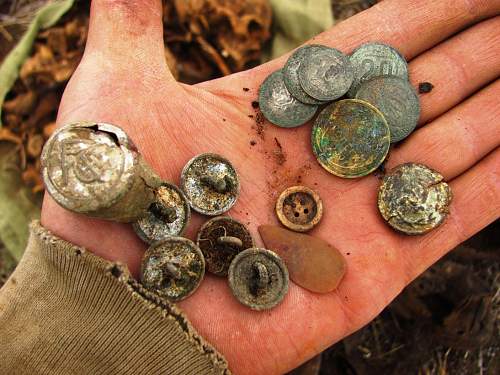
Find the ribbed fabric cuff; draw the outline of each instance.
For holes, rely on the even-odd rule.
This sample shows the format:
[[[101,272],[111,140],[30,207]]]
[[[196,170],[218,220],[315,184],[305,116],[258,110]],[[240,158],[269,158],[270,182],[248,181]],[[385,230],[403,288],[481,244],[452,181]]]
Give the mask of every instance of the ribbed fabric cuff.
[[[108,262],[86,251],[56,237],[42,227],[38,221],[31,225],[31,235],[24,257],[11,277],[0,291],[0,374],[229,374],[226,361],[219,353],[199,336],[178,308],[145,289],[131,277],[127,269],[119,264]]]

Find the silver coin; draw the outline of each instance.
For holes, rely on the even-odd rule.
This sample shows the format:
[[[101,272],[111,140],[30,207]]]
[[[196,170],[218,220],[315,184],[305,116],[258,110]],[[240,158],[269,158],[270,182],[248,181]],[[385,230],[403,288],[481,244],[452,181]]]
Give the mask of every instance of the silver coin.
[[[307,54],[299,67],[298,73],[301,86],[305,92],[316,99],[324,101],[329,101],[334,100],[344,95],[349,89],[353,81],[353,70],[349,58],[339,51],[333,48],[326,48],[322,49],[316,49]]]
[[[305,92],[300,84],[298,72],[300,66],[304,58],[315,50],[329,48],[322,45],[306,45],[296,50],[288,59],[283,69],[284,82],[291,95],[300,101],[307,104],[320,105],[325,103],[312,97]]]
[[[374,77],[385,75],[397,76],[408,81],[408,65],[405,59],[397,50],[390,46],[382,43],[368,43],[359,47],[351,54],[350,59],[354,73],[354,81],[348,93],[349,98],[354,98],[359,88],[360,84]]]
[[[397,142],[407,137],[415,128],[418,122],[420,114],[420,105],[418,96],[413,88],[407,80],[393,76],[379,76],[363,83],[359,88],[356,95],[356,99],[363,100],[373,105],[382,112],[389,126],[391,135],[391,143]]]
[[[286,87],[283,78],[282,70],[278,70],[268,76],[261,86],[259,92],[259,107],[265,117],[272,123],[281,127],[290,128],[296,127],[305,123],[313,117],[316,112],[318,107],[314,105],[305,104],[294,98],[290,93]]]

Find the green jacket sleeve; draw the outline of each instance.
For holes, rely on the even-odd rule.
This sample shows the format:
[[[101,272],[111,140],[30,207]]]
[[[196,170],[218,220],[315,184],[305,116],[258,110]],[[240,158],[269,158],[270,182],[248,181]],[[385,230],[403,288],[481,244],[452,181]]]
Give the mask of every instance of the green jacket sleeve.
[[[56,237],[35,221],[31,227],[30,239],[24,256],[17,268],[0,292],[0,374],[207,374],[229,374],[226,361],[219,353],[199,336],[179,309],[158,296],[145,290],[122,265],[108,262],[86,251]]]

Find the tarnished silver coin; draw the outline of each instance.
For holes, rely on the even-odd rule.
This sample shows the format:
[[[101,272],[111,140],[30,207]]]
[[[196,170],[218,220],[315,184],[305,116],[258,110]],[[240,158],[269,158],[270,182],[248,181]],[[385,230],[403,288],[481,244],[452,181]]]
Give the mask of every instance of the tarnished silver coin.
[[[441,174],[421,164],[413,163],[407,163],[398,166],[386,174],[379,189],[378,198],[378,208],[384,219],[396,230],[411,235],[423,234],[439,226],[445,219],[448,214],[452,196],[451,190]]]
[[[205,274],[205,263],[203,255],[201,251],[193,242],[188,239],[180,237],[170,237],[165,240],[153,244],[145,253],[142,260],[141,269],[141,281],[145,287],[156,292],[162,296],[173,302],[182,300],[192,294],[200,284]]]
[[[261,86],[259,92],[259,107],[265,117],[272,123],[280,127],[291,128],[299,126],[305,123],[313,117],[317,110],[317,106],[303,103],[292,96],[285,85],[283,77],[282,70],[278,70],[268,76]]]
[[[195,157],[188,162],[183,169],[181,175],[181,187],[192,209],[202,214],[212,216],[219,215],[229,210],[236,202],[239,195],[239,191],[240,187],[238,174],[230,161],[220,155],[209,153],[204,153]]]
[[[315,105],[320,105],[325,103],[312,97],[305,92],[300,84],[298,72],[300,66],[304,58],[315,50],[329,48],[322,45],[306,45],[296,50],[288,59],[283,69],[283,74],[284,82],[291,95],[303,103]]]
[[[408,66],[406,60],[397,50],[390,46],[382,43],[368,43],[359,47],[350,55],[350,59],[354,73],[354,80],[350,89],[347,95],[352,98],[355,96],[360,84],[374,77],[382,75],[388,75],[397,76],[408,81]]]
[[[133,226],[136,233],[142,240],[149,244],[160,241],[172,236],[180,236],[184,231],[189,221],[190,215],[190,207],[188,202],[182,191],[176,186],[165,181],[160,187],[155,190],[155,200],[148,209],[147,215],[137,221]]]
[[[419,99],[415,91],[411,85],[407,80],[394,76],[379,76],[371,79],[361,84],[356,94],[356,98],[368,102],[373,105],[382,112],[389,126],[391,135],[391,143],[397,142],[407,137],[415,128],[418,122],[420,114],[420,106]]]
[[[307,94],[318,100],[325,101],[329,101],[337,99],[345,94],[349,89],[353,81],[353,70],[349,58],[340,51],[334,48],[312,49],[304,58],[299,67],[298,72],[300,84]]]
[[[234,296],[243,304],[255,310],[271,309],[282,301],[288,290],[289,275],[286,266],[278,255],[270,250],[259,248],[250,248],[238,254],[233,260],[229,268],[228,277],[229,285]]]

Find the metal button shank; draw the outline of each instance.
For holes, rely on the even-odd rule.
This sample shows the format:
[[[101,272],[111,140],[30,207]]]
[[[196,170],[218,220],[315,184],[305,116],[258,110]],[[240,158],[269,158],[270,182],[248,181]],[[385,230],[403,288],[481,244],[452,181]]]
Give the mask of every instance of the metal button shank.
[[[319,223],[322,217],[323,211],[322,201],[318,194],[310,188],[303,186],[293,186],[283,191],[279,197],[276,204],[276,213],[280,221],[285,227],[298,232],[304,232],[309,230]]]
[[[192,294],[197,288],[203,279],[205,270],[205,264],[203,256],[200,249],[190,240],[180,237],[171,237],[163,241],[156,243],[149,248],[144,255],[141,267],[141,281],[145,287],[154,291],[173,302],[182,300]]]
[[[288,290],[288,270],[279,256],[273,252],[262,248],[251,248],[240,253],[235,257],[230,266],[228,276],[230,287],[234,296],[243,304],[255,310],[271,309],[282,301]]]
[[[197,236],[197,243],[205,257],[206,265],[208,271],[217,275],[226,276],[231,262],[237,254],[246,249],[254,247],[254,241],[248,229],[241,223],[229,217],[216,217],[206,222],[199,230]]]

